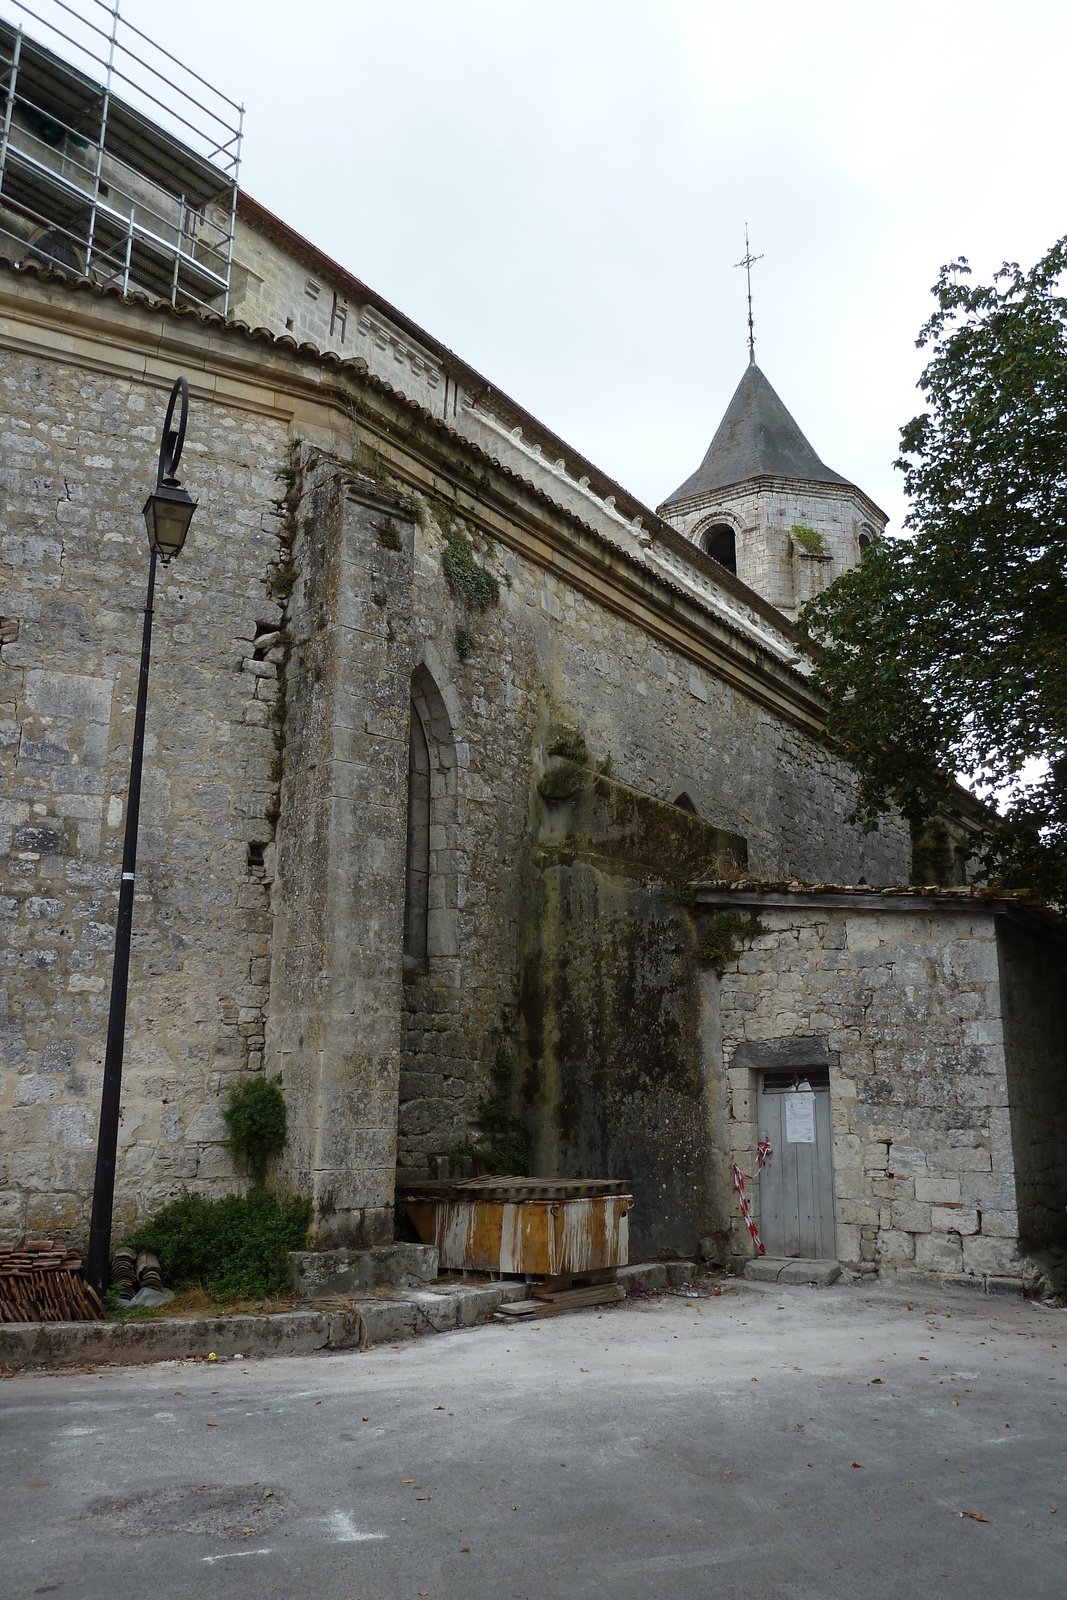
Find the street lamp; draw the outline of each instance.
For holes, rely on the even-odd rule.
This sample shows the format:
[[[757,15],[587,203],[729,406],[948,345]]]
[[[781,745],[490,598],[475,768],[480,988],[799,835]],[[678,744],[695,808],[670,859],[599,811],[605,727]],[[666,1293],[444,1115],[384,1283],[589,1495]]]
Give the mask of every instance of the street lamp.
[[[90,1283],[102,1297],[108,1282],[134,892],[141,779],[157,556],[165,567],[181,551],[197,505],[175,477],[185,438],[188,410],[188,383],[180,376],[172,389],[161,440],[155,491],[148,496],[143,509],[149,539],[150,561],[129,782],[109,1016],[104,1068],[93,1201],[86,1272]],[[174,427],[174,412],[180,401],[179,423]]]

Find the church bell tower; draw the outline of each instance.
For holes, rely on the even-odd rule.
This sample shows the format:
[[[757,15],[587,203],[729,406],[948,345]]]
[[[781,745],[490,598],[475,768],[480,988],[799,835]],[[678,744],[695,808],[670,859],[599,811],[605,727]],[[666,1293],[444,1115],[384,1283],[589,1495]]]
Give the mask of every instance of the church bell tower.
[[[857,487],[822,462],[758,365],[750,348],[750,361],[698,470],[658,507],[658,514],[794,621],[802,604],[859,561],[866,545],[883,535],[888,517]]]

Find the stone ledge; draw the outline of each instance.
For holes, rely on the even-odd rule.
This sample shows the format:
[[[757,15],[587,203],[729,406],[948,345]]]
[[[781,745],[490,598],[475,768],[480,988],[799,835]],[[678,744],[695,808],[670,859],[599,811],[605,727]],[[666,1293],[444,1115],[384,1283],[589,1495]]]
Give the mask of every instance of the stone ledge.
[[[696,1276],[697,1268],[693,1261],[669,1261],[665,1262],[634,1263],[618,1269],[618,1282],[627,1293],[638,1293],[643,1290],[652,1291],[683,1288]]]
[[[841,1265],[835,1260],[817,1260],[772,1258],[764,1256],[747,1261],[744,1270],[744,1277],[750,1281],[778,1283],[784,1285],[802,1285],[809,1284],[819,1287],[829,1287],[841,1277]]]
[[[215,1356],[222,1358],[307,1354],[354,1349],[472,1325],[489,1318],[501,1303],[526,1297],[525,1282],[400,1291],[393,1299],[369,1299],[330,1309],[299,1310],[270,1315],[241,1315],[206,1318],[163,1318],[141,1322],[0,1324],[0,1366],[19,1370],[105,1364],[130,1365]]]

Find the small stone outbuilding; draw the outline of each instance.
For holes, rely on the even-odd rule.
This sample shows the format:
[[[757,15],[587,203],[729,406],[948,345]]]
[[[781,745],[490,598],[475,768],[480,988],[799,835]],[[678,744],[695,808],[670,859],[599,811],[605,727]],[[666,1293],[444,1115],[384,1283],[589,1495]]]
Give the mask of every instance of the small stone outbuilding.
[[[1067,1245],[1067,933],[1062,920],[1032,903],[979,890],[874,890],[792,886],[702,887],[695,898],[702,917],[737,918],[743,946],[712,985],[714,1052],[729,1081],[731,1150],[742,1170],[755,1173],[759,1137],[769,1134],[777,1147],[755,1188],[757,1217],[771,1164],[791,1153],[771,1127],[775,1108],[765,1091],[805,1082],[828,1095],[831,1141],[819,1155],[830,1167],[832,1253],[860,1275],[922,1273],[994,1286],[1021,1280],[1028,1257],[1056,1263]],[[747,1257],[753,1248],[738,1215],[732,1222],[732,1253]]]

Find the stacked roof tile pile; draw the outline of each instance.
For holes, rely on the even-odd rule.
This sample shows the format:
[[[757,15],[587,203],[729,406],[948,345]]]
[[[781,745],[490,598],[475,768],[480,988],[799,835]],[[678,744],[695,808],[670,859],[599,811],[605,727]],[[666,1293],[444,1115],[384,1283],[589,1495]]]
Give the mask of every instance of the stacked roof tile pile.
[[[19,1323],[102,1320],[104,1313],[99,1297],[81,1275],[82,1261],[77,1253],[55,1245],[52,1240],[31,1240],[21,1247],[0,1250],[0,1322]]]

